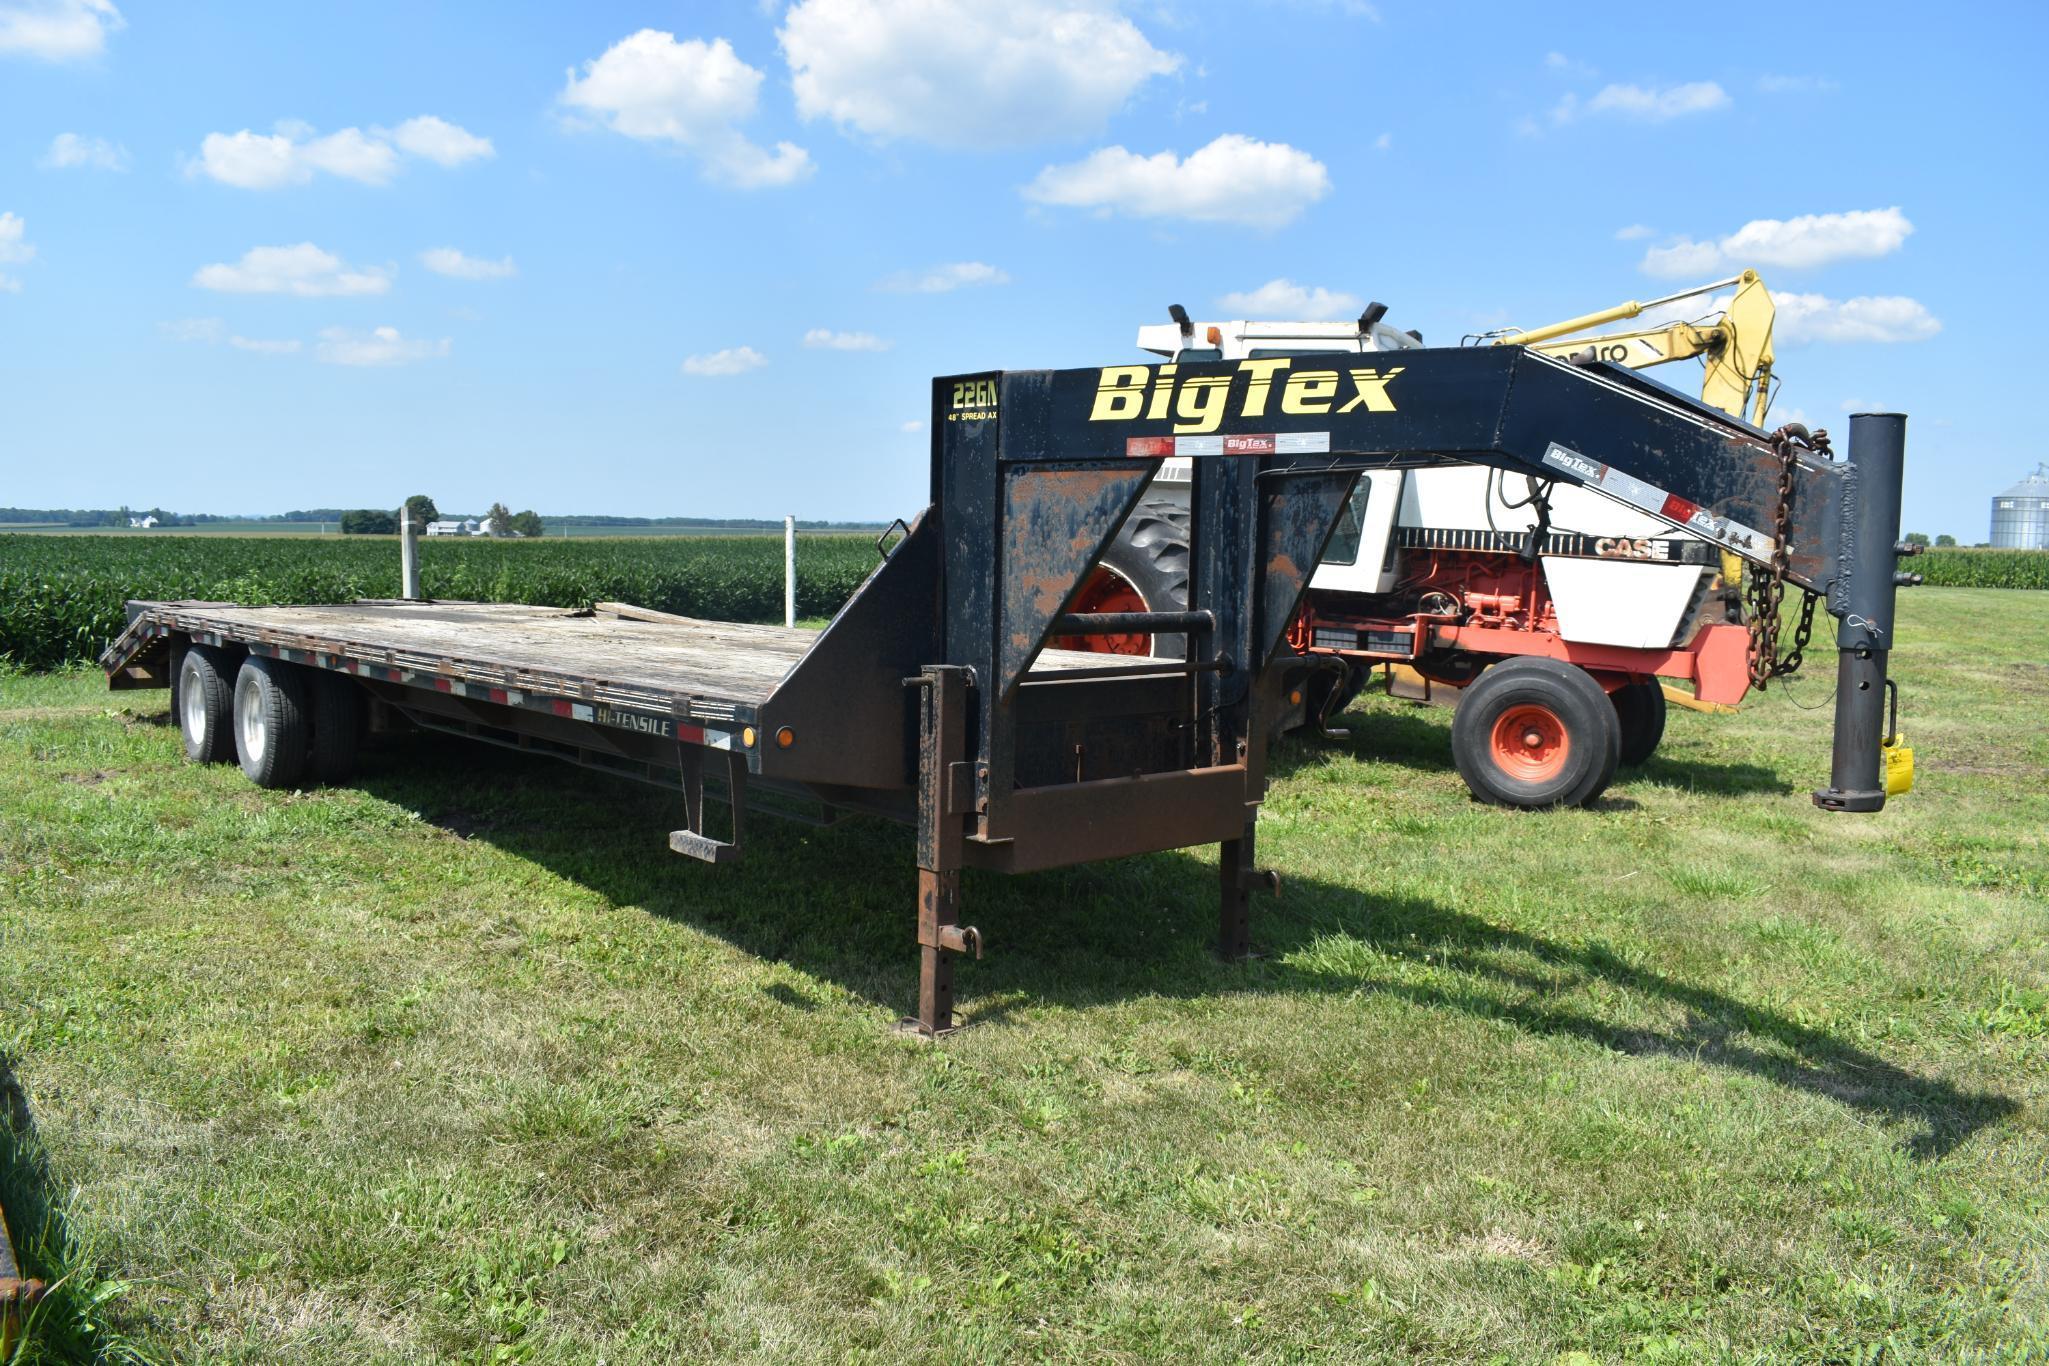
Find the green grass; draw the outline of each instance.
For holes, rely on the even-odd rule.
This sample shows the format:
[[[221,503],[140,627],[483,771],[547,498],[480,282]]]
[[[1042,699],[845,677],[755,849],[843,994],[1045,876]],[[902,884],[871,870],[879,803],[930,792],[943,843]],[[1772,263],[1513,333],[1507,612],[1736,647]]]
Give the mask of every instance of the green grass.
[[[675,805],[658,794],[451,740],[383,752],[349,789],[279,795],[180,761],[160,694],[107,694],[82,675],[0,678],[0,1042],[24,1097],[35,1161],[10,1168],[56,1220],[65,1343],[115,1338],[162,1357],[244,1361],[1096,1360],[2036,1360],[2049,1350],[2049,1141],[2049,897],[2049,597],[1932,588],[1904,595],[1898,668],[1921,787],[1876,817],[1825,816],[1806,800],[1827,760],[1826,663],[1730,717],[1675,713],[1662,753],[1588,812],[1514,813],[1472,804],[1449,763],[1445,711],[1378,697],[1357,705],[1349,742],[1284,746],[1259,839],[1284,893],[1256,907],[1260,962],[1213,960],[1214,851],[1190,851],[1019,879],[969,876],[966,907],[990,954],[959,973],[970,1029],[935,1047],[891,1034],[916,985],[909,835],[864,821],[824,830],[757,823],[746,863],[710,870],[664,851]]]

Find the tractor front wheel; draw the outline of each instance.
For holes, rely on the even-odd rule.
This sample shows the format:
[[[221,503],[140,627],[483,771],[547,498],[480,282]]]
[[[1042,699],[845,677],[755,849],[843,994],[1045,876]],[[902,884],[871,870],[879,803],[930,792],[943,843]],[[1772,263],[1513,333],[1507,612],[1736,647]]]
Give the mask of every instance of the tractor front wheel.
[[[1459,771],[1476,798],[1496,804],[1524,808],[1586,805],[1611,783],[1620,757],[1622,727],[1617,711],[1600,685],[1582,669],[1554,660],[1531,656],[1505,660],[1487,669],[1460,697],[1452,725],[1453,754]]]

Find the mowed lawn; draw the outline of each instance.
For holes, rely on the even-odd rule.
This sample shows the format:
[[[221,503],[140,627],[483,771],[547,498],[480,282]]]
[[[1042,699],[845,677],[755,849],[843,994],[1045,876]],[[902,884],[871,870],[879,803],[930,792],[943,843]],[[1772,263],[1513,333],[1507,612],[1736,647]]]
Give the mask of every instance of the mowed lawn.
[[[70,1275],[37,1327],[51,1349],[228,1361],[533,1360],[1820,1360],[2040,1359],[2049,1349],[2049,594],[1926,589],[1904,594],[1898,671],[1921,786],[1877,817],[1827,816],[1806,795],[1826,778],[1833,651],[1735,717],[1675,712],[1662,754],[1588,811],[1518,814],[1472,803],[1448,760],[1448,711],[1388,698],[1360,702],[1347,740],[1282,746],[1260,849],[1285,886],[1255,909],[1260,962],[1215,961],[1213,848],[1011,880],[969,875],[966,908],[990,955],[959,972],[970,1029],[934,1047],[891,1033],[916,990],[910,836],[864,820],[825,830],[757,822],[742,866],[711,870],[665,851],[677,804],[656,792],[449,740],[385,748],[351,788],[277,795],[182,761],[161,693],[108,694],[93,675],[0,679],[0,1043],[17,1092],[5,1191],[33,1269]]]

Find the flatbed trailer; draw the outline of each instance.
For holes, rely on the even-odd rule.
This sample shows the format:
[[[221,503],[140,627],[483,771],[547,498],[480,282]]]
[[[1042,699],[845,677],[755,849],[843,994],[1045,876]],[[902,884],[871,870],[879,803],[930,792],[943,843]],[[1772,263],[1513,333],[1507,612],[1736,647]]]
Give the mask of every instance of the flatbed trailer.
[[[1394,367],[1361,368],[1353,357],[977,374],[934,381],[929,503],[821,633],[687,619],[611,603],[584,610],[417,601],[297,608],[143,602],[101,659],[113,688],[171,686],[189,752],[219,759],[225,726],[251,775],[280,786],[301,776],[300,751],[334,777],[364,698],[429,729],[450,731],[673,787],[684,799],[672,849],[713,864],[739,857],[749,805],[788,797],[895,818],[916,828],[919,1031],[934,1036],[953,1028],[953,960],[983,943],[959,915],[963,868],[1019,873],[1189,845],[1219,844],[1220,951],[1234,959],[1250,952],[1250,893],[1279,885],[1255,866],[1254,820],[1266,787],[1266,746],[1303,662],[1286,639],[1304,589],[1361,471],[1474,460],[1589,486],[1726,546],[1826,600],[1841,629],[1832,784],[1814,799],[1828,810],[1878,810],[1885,801],[1882,761],[1904,423],[1897,414],[1853,417],[1846,463],[1793,454],[1755,429],[1612,366],[1575,366],[1517,348],[1404,351]],[[1070,607],[1163,459],[1194,456],[1189,608],[1171,613],[1076,613]],[[1186,637],[1185,658],[1128,657],[1048,649],[1053,638],[1133,633]],[[706,799],[731,808],[730,835],[711,833]]]

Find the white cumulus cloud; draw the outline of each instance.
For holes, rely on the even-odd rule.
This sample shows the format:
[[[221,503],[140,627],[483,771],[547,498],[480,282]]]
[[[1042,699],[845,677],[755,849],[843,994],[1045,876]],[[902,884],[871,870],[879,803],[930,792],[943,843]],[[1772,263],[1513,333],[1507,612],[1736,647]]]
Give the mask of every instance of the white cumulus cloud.
[[[33,258],[37,249],[25,240],[25,220],[18,215],[11,212],[0,212],[0,263],[24,263]]]
[[[236,349],[263,354],[295,354],[302,348],[301,342],[295,339],[255,339],[229,333],[223,320],[219,318],[192,318],[157,324],[159,333],[168,339],[184,343],[216,345],[224,343]]]
[[[1614,239],[1618,241],[1628,241],[1641,240],[1655,235],[1655,230],[1647,225],[1639,223],[1627,225],[1618,229],[1614,234]]]
[[[1219,298],[1218,305],[1232,316],[1246,319],[1315,321],[1357,316],[1363,308],[1363,301],[1357,296],[1324,288],[1300,285],[1286,278],[1275,278],[1253,290],[1228,293]]]
[[[901,138],[954,147],[1017,146],[1096,133],[1149,79],[1176,71],[1182,59],[1156,48],[1134,24],[1100,0],[802,0],[787,12],[778,35],[792,75],[798,111],[806,119],[823,118],[878,140]]]
[[[1839,301],[1814,293],[1778,293],[1773,296],[1777,311],[1774,332],[1777,341],[1795,343],[1806,341],[1895,343],[1930,339],[1940,332],[1942,325],[1921,302],[1902,296],[1862,296]]]
[[[226,340],[232,348],[263,354],[295,354],[301,350],[302,343],[296,339],[254,339],[232,334]]]
[[[1669,245],[1648,250],[1640,266],[1649,275],[1676,277],[1724,269],[1759,268],[1810,269],[1849,259],[1871,259],[1896,252],[1915,229],[1898,207],[1803,216],[1785,220],[1755,219],[1725,237],[1701,242],[1683,237]]]
[[[1093,209],[1139,217],[1166,217],[1271,228],[1283,226],[1329,192],[1330,181],[1326,166],[1305,152],[1283,143],[1268,143],[1227,133],[1182,159],[1170,151],[1144,157],[1119,146],[1100,149],[1078,163],[1045,167],[1023,193],[1038,203]]]
[[[1565,94],[1551,110],[1552,123],[1563,125],[1589,115],[1613,116],[1639,122],[1658,123],[1682,117],[1716,111],[1730,104],[1730,97],[1722,86],[1710,80],[1659,87],[1619,83],[1606,85],[1587,100],[1572,93]]]
[[[883,351],[889,349],[891,342],[869,332],[853,331],[844,332],[821,328],[807,330],[802,339],[802,343],[806,348],[851,351]]]
[[[0,265],[23,264],[33,259],[37,248],[25,238],[25,220],[11,212],[0,212]],[[18,293],[21,287],[20,281],[0,271],[0,292]]]
[[[362,367],[393,366],[446,356],[452,347],[448,338],[434,340],[405,338],[395,327],[381,326],[366,333],[339,327],[322,329],[316,349],[317,359],[324,363]]]
[[[1813,75],[1768,74],[1759,75],[1756,84],[1758,91],[1768,94],[1814,95],[1835,93],[1840,87],[1838,82],[1832,78]]]
[[[104,50],[107,35],[126,26],[124,20],[111,0],[12,0],[0,4],[0,54],[16,53],[54,62],[94,57]]]
[[[448,277],[470,280],[484,280],[506,278],[517,274],[516,265],[511,257],[507,256],[496,261],[468,256],[457,248],[439,247],[422,252],[419,260],[431,271]]]
[[[188,343],[216,343],[224,339],[226,332],[224,320],[217,318],[194,318],[158,323],[158,332],[168,339]]]
[[[722,377],[735,375],[767,365],[767,358],[749,346],[745,345],[704,354],[688,356],[681,364],[683,374],[702,377]]]
[[[321,137],[309,137],[298,125],[286,125],[287,130],[265,136],[246,129],[230,134],[212,133],[203,138],[196,173],[241,189],[269,189],[310,182],[318,171],[370,185],[386,184],[398,168],[398,156],[391,146],[352,127]]]
[[[808,177],[814,168],[806,150],[784,140],[771,151],[751,141],[734,126],[755,114],[763,73],[740,59],[726,39],[678,41],[672,33],[645,28],[616,43],[598,58],[584,63],[581,75],[572,67],[558,99],[575,116],[593,120],[636,140],[666,143],[694,154],[707,178],[739,189],[786,186]]]
[[[459,126],[432,115],[422,115],[404,121],[389,133],[390,139],[402,151],[434,162],[444,167],[452,167],[474,159],[488,159],[496,154],[490,139],[473,134]]]
[[[898,272],[878,282],[875,288],[887,292],[912,293],[943,293],[966,287],[1003,285],[1009,283],[1010,277],[1003,269],[981,262],[959,262],[939,265],[924,269]]]
[[[52,169],[86,168],[120,172],[128,170],[129,158],[126,149],[105,139],[64,132],[54,137],[40,164]]]
[[[239,188],[263,190],[307,183],[320,173],[371,185],[387,184],[401,167],[402,154],[423,157],[446,167],[493,152],[489,140],[433,116],[422,116],[404,122],[396,130],[347,128],[323,136],[298,121],[280,121],[269,135],[244,129],[232,134],[210,133],[202,141],[199,157],[188,165],[188,172]]]
[[[232,293],[282,293],[308,297],[382,294],[389,288],[393,272],[387,267],[350,268],[337,256],[309,242],[288,246],[251,248],[236,264],[218,263],[202,266],[190,282],[199,288]]]

